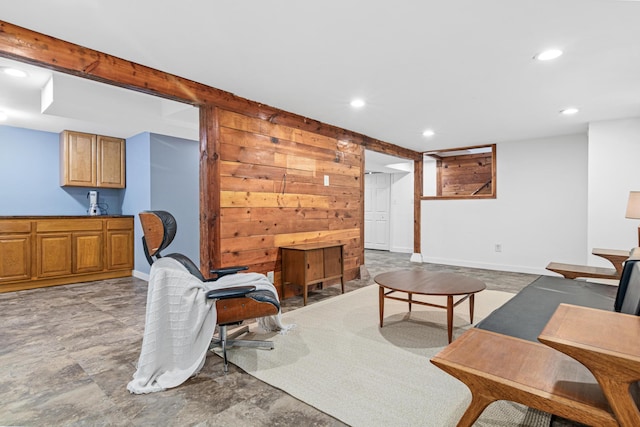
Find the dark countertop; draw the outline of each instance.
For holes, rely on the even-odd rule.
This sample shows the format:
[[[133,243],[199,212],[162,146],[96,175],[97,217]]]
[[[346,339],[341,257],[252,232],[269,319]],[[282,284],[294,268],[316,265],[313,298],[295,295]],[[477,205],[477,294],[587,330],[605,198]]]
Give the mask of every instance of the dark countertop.
[[[86,215],[18,215],[16,216],[0,216],[0,219],[76,219],[99,218],[131,218],[135,216],[131,215],[98,215],[94,216]]]

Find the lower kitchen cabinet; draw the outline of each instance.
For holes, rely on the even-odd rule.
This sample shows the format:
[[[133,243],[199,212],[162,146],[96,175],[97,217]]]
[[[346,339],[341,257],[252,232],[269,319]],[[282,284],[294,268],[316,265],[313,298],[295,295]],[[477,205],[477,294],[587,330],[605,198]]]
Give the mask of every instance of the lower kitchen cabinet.
[[[89,217],[0,217],[0,292],[4,292],[41,287],[130,276],[133,268],[133,216],[103,216]]]

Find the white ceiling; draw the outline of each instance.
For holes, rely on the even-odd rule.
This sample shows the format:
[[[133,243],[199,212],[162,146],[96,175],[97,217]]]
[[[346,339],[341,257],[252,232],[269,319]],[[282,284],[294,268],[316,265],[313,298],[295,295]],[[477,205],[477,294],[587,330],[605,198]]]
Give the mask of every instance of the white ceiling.
[[[314,1],[254,0],[237,1],[203,0],[170,1],[166,0],[0,0],[1,20],[225,90],[256,101],[418,151],[423,151],[587,132],[588,122],[640,116],[640,2],[616,0],[339,0]],[[143,124],[148,130],[197,139],[197,111],[161,100],[146,101],[142,118],[133,114],[134,100],[121,98],[130,92],[113,87],[114,98],[99,101],[100,114],[92,117],[86,112],[95,108],[75,108],[75,125],[106,127],[101,133],[127,136]],[[86,100],[109,94],[87,83],[65,102],[77,106],[78,96]],[[12,110],[24,101],[10,95],[0,78],[0,110]],[[550,46],[564,50],[564,56],[544,64],[531,58]],[[27,127],[59,130],[51,114],[29,119]],[[151,129],[151,111],[171,120],[166,130]],[[348,104],[355,96],[365,99],[368,105],[356,111]],[[561,116],[558,111],[573,105],[581,110],[576,116]],[[60,117],[71,114],[69,107],[51,110]],[[420,134],[429,127],[437,133],[429,139]]]

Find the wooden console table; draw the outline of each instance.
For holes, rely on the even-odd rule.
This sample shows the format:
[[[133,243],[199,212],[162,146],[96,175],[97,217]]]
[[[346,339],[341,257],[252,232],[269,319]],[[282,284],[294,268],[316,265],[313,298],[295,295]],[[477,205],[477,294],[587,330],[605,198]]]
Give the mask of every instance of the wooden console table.
[[[340,279],[342,293],[344,293],[344,275],[343,252],[344,244],[336,243],[312,243],[308,244],[281,247],[282,255],[282,278],[283,286],[290,285],[294,285],[302,287],[303,291],[303,302],[306,307],[307,302],[308,286],[319,283],[323,284],[328,281],[333,280]]]

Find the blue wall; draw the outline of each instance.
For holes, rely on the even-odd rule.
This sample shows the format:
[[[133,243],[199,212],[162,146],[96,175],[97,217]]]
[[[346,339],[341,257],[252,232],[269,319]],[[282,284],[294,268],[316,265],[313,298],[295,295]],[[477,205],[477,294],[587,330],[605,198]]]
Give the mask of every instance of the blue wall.
[[[19,215],[86,215],[88,208],[87,192],[93,188],[67,187],[60,187],[59,134],[6,126],[0,126],[0,205],[0,215],[6,216]],[[121,214],[124,191],[115,189],[94,189],[98,191],[101,208],[108,208],[106,214]]]
[[[124,213],[134,215],[134,231],[135,235],[134,246],[134,270],[147,274],[149,273],[149,266],[144,254],[141,241],[142,233],[141,225],[137,214],[142,211],[151,209],[151,195],[150,197],[151,185],[150,181],[151,173],[150,160],[151,156],[150,137],[150,133],[143,133],[127,139],[126,146],[126,171],[127,185],[124,196],[122,207]]]
[[[149,133],[143,133],[126,139],[126,190],[98,189],[100,206],[108,207],[107,214],[134,215],[135,231],[134,270],[148,275],[149,267],[143,252],[141,242],[142,232],[137,214],[143,210],[156,209],[167,210],[175,216],[178,224],[178,233],[168,252],[178,252],[187,255],[199,266],[199,142]],[[86,215],[88,207],[87,193],[92,188],[60,187],[59,134],[6,126],[0,126],[0,216],[27,215]]]
[[[175,239],[169,248],[170,252],[183,253],[199,266],[199,247],[200,237],[199,208],[199,142],[195,141],[155,134],[151,134],[151,208],[155,210],[167,210],[176,218],[177,228]]]

